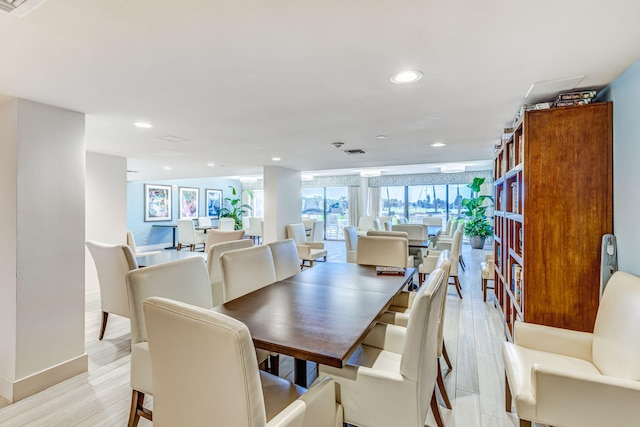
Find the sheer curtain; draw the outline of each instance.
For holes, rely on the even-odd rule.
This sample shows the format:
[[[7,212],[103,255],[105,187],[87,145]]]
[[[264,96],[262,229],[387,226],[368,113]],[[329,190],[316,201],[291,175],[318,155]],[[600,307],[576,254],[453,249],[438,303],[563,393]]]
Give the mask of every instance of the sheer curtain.
[[[360,187],[352,186],[348,188],[349,218],[349,225],[357,227],[360,215],[360,203],[359,199],[360,195]]]
[[[377,218],[380,214],[380,201],[381,191],[380,187],[369,187],[369,207],[368,211],[370,217]]]

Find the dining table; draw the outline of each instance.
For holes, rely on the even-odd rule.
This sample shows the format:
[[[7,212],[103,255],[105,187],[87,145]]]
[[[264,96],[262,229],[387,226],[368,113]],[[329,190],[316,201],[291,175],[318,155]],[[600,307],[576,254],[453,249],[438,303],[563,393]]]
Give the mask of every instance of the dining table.
[[[350,263],[322,262],[311,268],[216,307],[212,310],[239,320],[248,327],[255,347],[294,357],[294,382],[300,386],[307,387],[307,361],[314,362],[341,368],[372,328],[378,319],[388,308],[394,295],[413,282],[414,268],[407,268],[403,275],[378,275],[375,266],[366,266]]]

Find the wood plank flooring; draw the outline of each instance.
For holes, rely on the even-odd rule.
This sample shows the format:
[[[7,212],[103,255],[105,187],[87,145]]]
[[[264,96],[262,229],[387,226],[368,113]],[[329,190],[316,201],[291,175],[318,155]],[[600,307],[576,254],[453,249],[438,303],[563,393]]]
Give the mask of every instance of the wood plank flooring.
[[[454,409],[440,408],[445,422],[448,427],[518,427],[518,419],[504,411],[504,371],[501,356],[501,345],[504,335],[499,315],[491,302],[483,303],[482,296],[479,263],[484,257],[483,252],[464,245],[462,249],[468,271],[459,273],[464,299],[459,300],[453,285],[448,289],[445,320],[445,335],[446,345],[454,366],[452,372],[445,371],[445,383]],[[100,315],[98,294],[86,297],[86,351],[89,356],[89,371],[28,398],[0,409],[0,426],[125,426],[127,422],[131,391],[129,384],[130,342],[129,319],[111,316],[103,342],[97,340]],[[327,242],[329,261],[345,262],[344,242]],[[293,360],[289,357],[281,357],[280,375],[293,381]],[[317,376],[314,364],[309,363],[309,383]],[[141,418],[139,427],[152,426],[151,422]],[[426,425],[435,426],[434,418],[429,414]],[[152,398],[147,398],[144,405],[152,407]]]

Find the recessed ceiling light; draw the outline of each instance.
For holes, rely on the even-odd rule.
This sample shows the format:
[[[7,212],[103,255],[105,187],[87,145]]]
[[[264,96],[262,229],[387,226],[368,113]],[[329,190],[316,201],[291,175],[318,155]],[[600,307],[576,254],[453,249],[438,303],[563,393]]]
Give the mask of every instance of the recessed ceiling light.
[[[438,148],[446,146],[446,144],[441,142],[437,142],[430,145],[432,147]]]
[[[206,165],[209,167],[215,167],[215,163],[213,162],[208,162]]]
[[[377,135],[376,138],[379,139],[386,139],[387,137],[386,135],[380,134],[381,135]]]
[[[165,166],[164,165],[163,170],[167,171],[171,171],[172,169],[173,168],[169,166]]]
[[[279,157],[273,157],[272,160],[275,161],[279,161],[282,159]]]
[[[135,126],[139,128],[151,128],[153,127],[150,123],[146,122],[135,122],[134,125]]]
[[[421,71],[415,70],[407,70],[394,74],[390,79],[393,83],[398,84],[407,84],[416,82],[421,79],[423,75]]]

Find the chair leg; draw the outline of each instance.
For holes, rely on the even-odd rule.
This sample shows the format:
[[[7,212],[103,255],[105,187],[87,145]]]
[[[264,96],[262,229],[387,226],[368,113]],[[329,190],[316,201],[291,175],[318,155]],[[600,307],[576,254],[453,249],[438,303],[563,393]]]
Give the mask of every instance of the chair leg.
[[[437,361],[438,366],[437,379],[437,385],[441,395],[444,401],[445,405],[448,409],[452,409],[452,408],[445,385],[443,380],[440,362],[440,361],[439,357]]]
[[[270,355],[269,358],[269,370],[272,375],[279,376],[279,354],[274,354],[276,355]]]
[[[452,370],[453,367],[447,351],[446,348],[446,346],[443,338],[443,356],[450,370]]]
[[[508,378],[505,373],[505,408],[507,412],[511,412],[512,408],[512,397],[509,384]]]
[[[458,276],[453,276],[454,280],[454,283],[459,296],[461,299],[463,298],[461,292],[461,287],[460,282]]]
[[[182,248],[182,244],[180,243],[178,243],[176,249],[178,251],[180,251]]]
[[[152,412],[148,410],[143,407],[144,399],[145,394],[139,391],[134,389],[132,392],[132,397],[130,413],[128,423],[128,427],[137,427],[140,417],[141,416],[151,421],[152,421]]]
[[[107,321],[109,313],[103,311],[102,314],[102,322],[100,331],[99,336],[99,340],[102,340],[106,329]]]
[[[444,423],[437,402],[435,394],[435,388],[434,388],[431,399],[430,406],[438,427],[444,427]]]
[[[190,247],[190,251],[193,252],[195,251],[195,244],[191,244]]]
[[[531,421],[527,420],[521,420],[523,419],[519,420],[519,426],[522,427],[531,427],[532,425]]]
[[[459,262],[461,267],[463,271],[466,271],[466,267],[462,254],[460,254],[459,257]]]
[[[419,286],[422,286],[424,280],[424,276],[426,276],[422,273],[420,273],[418,274]]]
[[[484,279],[483,277],[482,281],[483,297],[483,301],[485,301],[486,303],[487,287],[487,279]]]

